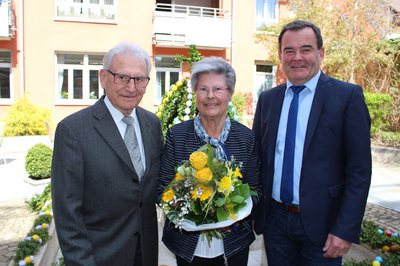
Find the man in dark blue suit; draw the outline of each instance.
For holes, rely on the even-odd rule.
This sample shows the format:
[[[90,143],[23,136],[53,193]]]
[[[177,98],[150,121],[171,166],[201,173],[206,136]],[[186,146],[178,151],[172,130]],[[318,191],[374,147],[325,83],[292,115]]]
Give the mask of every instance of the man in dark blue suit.
[[[327,76],[319,69],[325,53],[320,29],[308,21],[294,21],[285,26],[279,36],[279,58],[287,78],[287,82],[261,94],[257,106],[253,127],[256,137],[261,144],[262,172],[264,191],[263,206],[260,208],[255,227],[256,233],[263,233],[269,266],[300,265],[341,265],[342,257],[349,249],[352,243],[358,243],[360,230],[369,189],[371,176],[370,123],[370,119],[360,86],[337,80]]]

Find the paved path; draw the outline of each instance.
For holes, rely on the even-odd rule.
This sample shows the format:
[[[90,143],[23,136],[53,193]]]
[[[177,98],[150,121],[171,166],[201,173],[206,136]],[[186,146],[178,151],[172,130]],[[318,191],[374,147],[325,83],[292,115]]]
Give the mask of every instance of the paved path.
[[[24,137],[6,138],[0,150],[0,266],[8,266],[14,253],[17,243],[23,239],[33,224],[33,219],[34,215],[28,211],[24,202],[34,194],[31,187],[24,180],[26,175],[24,164],[26,152],[35,143],[44,143],[51,146],[50,139],[46,136],[41,137]],[[373,221],[382,226],[400,233],[400,195],[400,165],[380,164],[374,162],[373,169],[373,174],[370,192],[368,199],[368,203],[365,214],[365,219]],[[254,266],[267,265],[265,255],[262,239],[259,236],[250,248],[249,266]],[[166,266],[175,266],[176,264],[173,256],[160,241],[160,253],[159,264]],[[355,256],[355,251],[350,251],[350,257]],[[6,165],[1,159],[4,157],[7,161]]]

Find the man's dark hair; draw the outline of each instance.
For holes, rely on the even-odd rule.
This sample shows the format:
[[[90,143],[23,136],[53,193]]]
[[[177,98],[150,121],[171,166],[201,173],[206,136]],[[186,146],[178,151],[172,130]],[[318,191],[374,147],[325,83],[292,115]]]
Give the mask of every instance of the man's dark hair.
[[[314,32],[316,36],[317,42],[317,47],[318,49],[322,48],[323,44],[323,41],[320,29],[316,26],[310,22],[302,20],[298,20],[291,22],[284,26],[279,36],[279,49],[281,48],[282,42],[282,38],[284,33],[289,30],[292,31],[298,31],[307,27],[311,28]]]

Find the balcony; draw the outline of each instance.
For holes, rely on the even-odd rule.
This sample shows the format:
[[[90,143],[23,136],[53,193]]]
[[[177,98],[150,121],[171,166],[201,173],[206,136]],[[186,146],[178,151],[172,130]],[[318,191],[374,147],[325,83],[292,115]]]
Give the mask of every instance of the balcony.
[[[0,40],[10,40],[13,36],[13,20],[11,6],[11,2],[8,0],[2,0],[4,1],[0,1]]]
[[[180,5],[162,4],[157,4],[153,17],[153,43],[158,47],[183,47],[195,44],[198,48],[211,49],[223,49],[231,47],[231,17],[229,11],[224,9],[204,7]]]

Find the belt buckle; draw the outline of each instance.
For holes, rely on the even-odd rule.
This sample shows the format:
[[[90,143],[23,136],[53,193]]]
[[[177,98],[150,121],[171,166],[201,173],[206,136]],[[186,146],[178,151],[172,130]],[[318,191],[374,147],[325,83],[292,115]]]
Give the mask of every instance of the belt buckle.
[[[291,213],[299,213],[300,211],[300,210],[299,206],[293,205],[284,205],[285,210]]]

